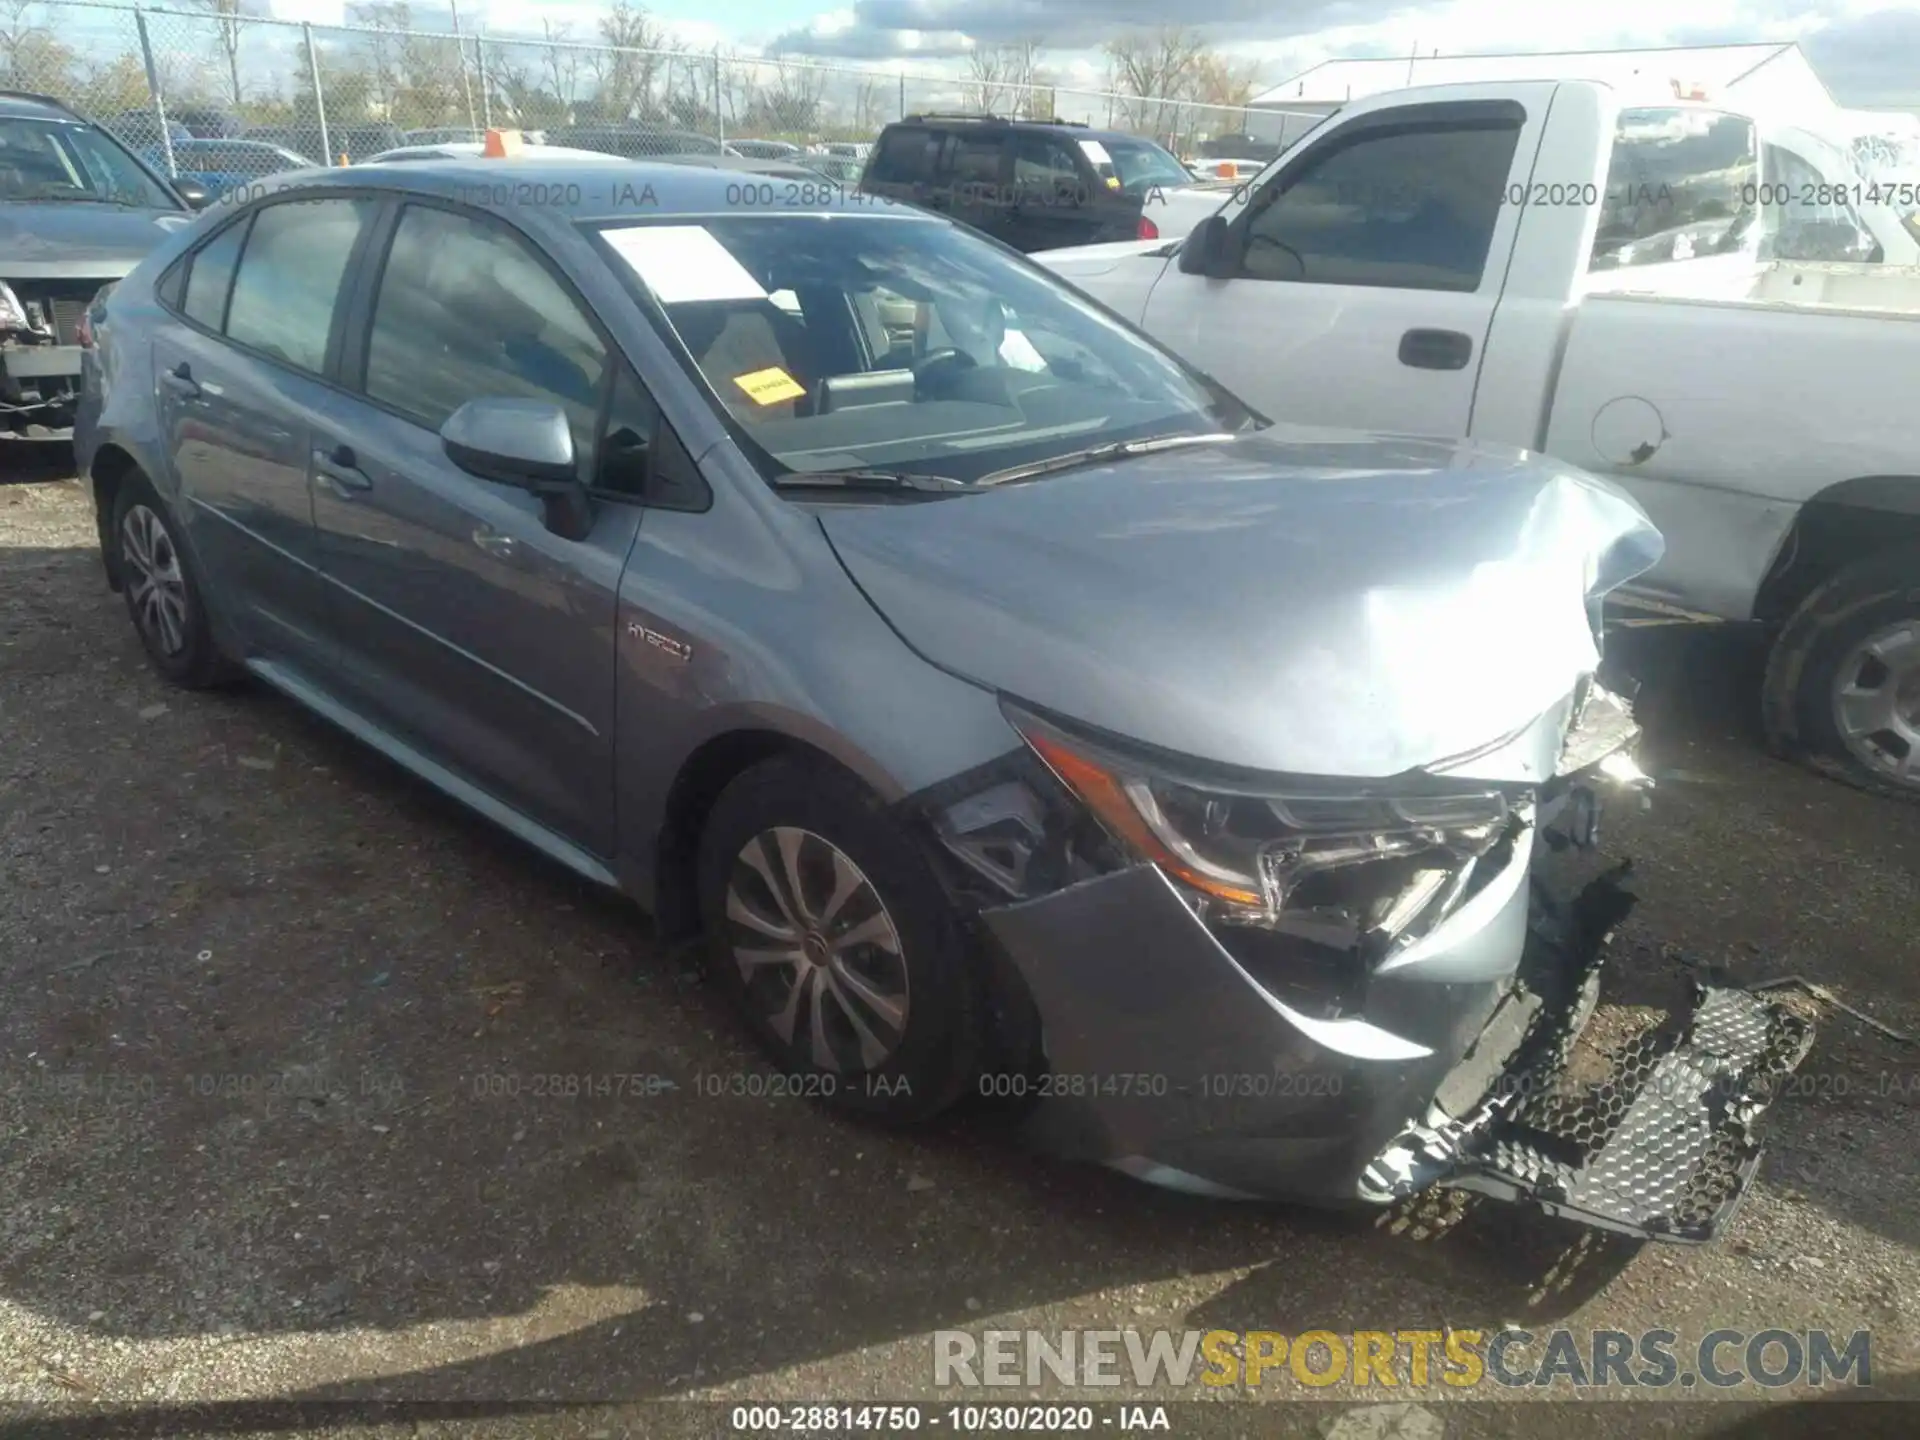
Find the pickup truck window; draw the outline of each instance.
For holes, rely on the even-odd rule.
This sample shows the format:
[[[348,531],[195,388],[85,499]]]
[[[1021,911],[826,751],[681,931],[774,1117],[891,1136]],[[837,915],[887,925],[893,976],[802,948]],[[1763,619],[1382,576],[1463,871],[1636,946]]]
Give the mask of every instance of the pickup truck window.
[[[1626,109],[1620,116],[1590,269],[1596,271],[1705,258],[1740,251],[1753,233],[1759,210],[1758,144],[1754,123],[1744,117],[1698,108]]]
[[[1473,293],[1479,288],[1507,185],[1520,128],[1518,117],[1511,120],[1459,122],[1376,129],[1367,126],[1346,139],[1336,134],[1299,168],[1275,179],[1278,193],[1256,197],[1247,227],[1240,273],[1249,279]]]
[[[1857,258],[1855,250],[1872,250],[1874,242],[1868,228],[1848,198],[1846,182],[1829,181],[1802,157],[1778,145],[1765,146],[1767,180],[1759,186],[1765,219],[1761,259],[1839,262]]]

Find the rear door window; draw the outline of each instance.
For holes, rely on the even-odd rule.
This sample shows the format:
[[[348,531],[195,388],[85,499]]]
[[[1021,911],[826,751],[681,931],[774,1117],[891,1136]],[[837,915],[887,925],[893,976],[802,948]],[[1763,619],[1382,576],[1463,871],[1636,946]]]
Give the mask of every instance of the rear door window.
[[[243,220],[229,226],[197,253],[191,263],[184,297],[180,307],[187,318],[215,332],[224,329],[228,298],[248,228],[248,222]]]
[[[378,208],[375,201],[362,198],[285,201],[262,208],[256,215],[240,258],[224,330],[230,340],[310,373],[324,374],[332,325],[348,265],[363,229]]]
[[[870,173],[872,179],[880,182],[910,184],[930,181],[934,178],[937,138],[932,131],[918,127],[896,127],[886,132],[872,158]]]

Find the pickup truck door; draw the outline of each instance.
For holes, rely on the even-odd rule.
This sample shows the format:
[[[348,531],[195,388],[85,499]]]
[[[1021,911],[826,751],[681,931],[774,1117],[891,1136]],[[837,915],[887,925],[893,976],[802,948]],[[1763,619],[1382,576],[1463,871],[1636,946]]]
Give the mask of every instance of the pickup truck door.
[[[1453,437],[1468,435],[1480,363],[1534,171],[1553,83],[1450,88],[1446,101],[1357,104],[1277,163],[1230,222],[1226,279],[1187,273],[1169,263],[1148,298],[1142,327],[1277,420]]]

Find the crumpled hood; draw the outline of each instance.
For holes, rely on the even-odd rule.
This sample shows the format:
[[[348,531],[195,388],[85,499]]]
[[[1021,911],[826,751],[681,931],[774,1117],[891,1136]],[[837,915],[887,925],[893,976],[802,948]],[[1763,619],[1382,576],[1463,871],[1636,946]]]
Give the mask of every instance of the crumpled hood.
[[[187,212],[124,208],[96,203],[0,203],[0,279],[100,278],[119,279],[131,271],[152,249],[195,218]]]
[[[1664,544],[1642,510],[1612,485],[1553,461],[1480,446],[1278,426],[1234,441],[1174,450],[939,501],[820,507],[820,522],[850,574],[911,647],[942,668],[1069,718],[1201,760],[1297,775],[1385,777],[1456,758],[1516,733],[1562,702],[1599,660],[1587,602],[1651,567]]]

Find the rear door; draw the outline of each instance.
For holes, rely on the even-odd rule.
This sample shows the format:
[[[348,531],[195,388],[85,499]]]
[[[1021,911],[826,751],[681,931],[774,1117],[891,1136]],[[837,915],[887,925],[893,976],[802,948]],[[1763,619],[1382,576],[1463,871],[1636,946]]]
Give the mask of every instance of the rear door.
[[[571,419],[582,479],[590,484],[652,430],[645,396],[621,391],[620,412],[605,420],[618,355],[573,287],[526,236],[499,217],[411,198],[388,224],[355,302],[352,341],[343,349],[341,379],[350,394],[311,438],[316,519],[344,688],[358,711],[516,814],[596,856],[611,854],[616,591],[620,572],[640,522],[639,498],[616,480],[604,486],[590,533],[576,541],[548,530],[540,499],[518,488],[476,478],[447,459],[437,429],[465,401],[488,397],[534,398],[559,405]]]
[[[376,201],[344,197],[279,201],[240,214],[190,254],[179,287],[162,286],[175,322],[156,331],[154,342],[157,414],[194,547],[247,651],[312,669],[324,663],[322,607],[308,473],[309,435],[332,394],[323,377],[337,333],[347,279],[368,235]]]
[[[862,192],[942,211],[946,209],[945,197],[934,195],[941,136],[927,126],[900,123],[885,130],[858,183]]]
[[[1092,243],[1110,238],[1101,232],[1107,207],[1103,193],[1107,187],[1064,136],[1030,129],[1013,136],[1012,222],[1017,233],[1010,242],[1028,252]]]
[[[1468,434],[1478,370],[1522,207],[1508,199],[1525,194],[1545,120],[1544,102],[1535,115],[1510,95],[1385,107],[1337,122],[1266,179],[1231,223],[1233,271],[1226,279],[1187,274],[1169,263],[1148,300],[1143,327],[1278,420],[1451,437]]]
[[[940,152],[940,169],[935,188],[946,193],[946,213],[953,219],[1025,251],[1036,247],[1026,243],[1027,219],[1017,213],[1012,190],[1012,156],[1009,133],[1003,127],[987,125],[963,125],[947,136]]]

